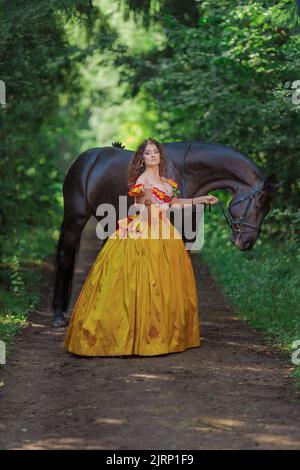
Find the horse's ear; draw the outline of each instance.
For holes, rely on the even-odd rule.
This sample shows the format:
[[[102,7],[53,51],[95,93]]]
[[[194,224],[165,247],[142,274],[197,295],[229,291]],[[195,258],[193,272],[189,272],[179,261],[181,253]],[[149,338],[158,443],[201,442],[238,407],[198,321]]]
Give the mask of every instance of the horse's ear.
[[[275,191],[279,189],[284,183],[284,180],[283,180],[276,182],[275,183],[276,178],[276,174],[274,173],[273,173],[267,177],[264,181],[264,185],[263,188],[270,191]]]
[[[278,181],[278,182],[273,184],[273,188],[277,190],[278,189],[283,186],[284,182],[284,180],[280,180],[282,181]]]
[[[276,179],[276,175],[277,174],[273,173],[271,174],[267,177],[265,178],[264,183],[264,187],[267,187],[271,185]]]

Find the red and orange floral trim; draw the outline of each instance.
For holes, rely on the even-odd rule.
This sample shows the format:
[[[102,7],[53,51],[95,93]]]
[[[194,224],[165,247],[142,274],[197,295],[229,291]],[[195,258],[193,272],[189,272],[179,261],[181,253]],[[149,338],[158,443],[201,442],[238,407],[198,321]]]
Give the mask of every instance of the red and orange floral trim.
[[[171,198],[168,194],[163,191],[158,189],[159,188],[153,187],[152,189],[152,193],[161,201],[168,202],[172,199]]]
[[[166,178],[166,180],[170,183],[172,187],[177,189],[178,187],[178,183],[174,180],[170,178]]]
[[[165,202],[169,202],[174,196],[178,196],[180,195],[180,191],[178,188],[178,183],[174,180],[170,178],[166,178],[166,179],[172,187],[173,188],[173,192],[172,196],[170,196],[164,191],[154,186],[153,185],[152,191],[158,199]],[[143,193],[144,183],[139,183],[131,186],[130,190],[128,191],[128,195],[134,197],[138,195]]]
[[[170,178],[167,178],[167,180],[172,187],[173,189],[173,193],[172,197],[177,196],[175,197],[180,196],[180,190],[178,188],[178,183],[174,180]]]
[[[128,195],[131,196],[135,196],[143,192],[143,188],[144,184],[143,183],[139,183],[131,186],[130,190],[128,191]]]

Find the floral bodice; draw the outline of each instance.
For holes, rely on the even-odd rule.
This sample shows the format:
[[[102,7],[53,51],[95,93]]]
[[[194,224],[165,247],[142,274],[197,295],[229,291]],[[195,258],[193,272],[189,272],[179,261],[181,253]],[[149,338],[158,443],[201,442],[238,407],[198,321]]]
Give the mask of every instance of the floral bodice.
[[[170,178],[166,178],[166,180],[171,186],[169,190],[166,190],[162,184],[158,183],[152,186],[152,195],[151,199],[152,203],[160,205],[165,204],[169,205],[170,202],[173,197],[178,195],[180,192],[178,189],[178,183],[174,180]],[[140,182],[131,186],[130,190],[128,191],[128,195],[133,197],[138,196],[143,193],[144,185],[145,187],[145,180],[140,178]]]
[[[152,186],[152,191],[151,200],[153,205],[151,208],[151,213],[153,207],[154,217],[151,223],[157,222],[161,217],[163,221],[162,215],[169,207],[170,202],[172,198],[179,195],[180,193],[177,182],[170,178],[166,178],[166,181],[170,184],[170,188],[167,191],[164,186],[158,183]],[[138,214],[134,214],[118,220],[119,231],[122,237],[129,232],[135,237],[139,238],[146,228],[148,223],[143,217],[142,213]],[[129,196],[135,197],[143,194],[143,190],[146,183],[145,179],[140,178],[139,183],[133,184],[128,192]]]

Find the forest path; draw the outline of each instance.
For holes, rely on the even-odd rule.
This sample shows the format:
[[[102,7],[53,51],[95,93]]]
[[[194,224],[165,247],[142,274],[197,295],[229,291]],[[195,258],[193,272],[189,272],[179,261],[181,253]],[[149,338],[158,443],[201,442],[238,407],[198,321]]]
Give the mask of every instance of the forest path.
[[[197,281],[199,296],[202,346],[182,352],[150,357],[77,357],[66,352],[62,347],[66,329],[54,329],[50,328],[51,314],[51,285],[45,295],[41,310],[31,314],[29,327],[22,330],[15,342],[15,348],[6,365],[0,372],[5,385],[0,390],[0,445],[1,449],[175,449],[300,449],[300,393],[295,390],[288,370],[291,364],[287,357],[271,349],[261,334],[250,329],[246,323],[236,318],[234,312],[199,255],[191,255]],[[84,231],[74,281],[70,313],[84,280],[101,246],[95,234],[95,220],[90,220]],[[49,266],[49,283],[52,274]]]

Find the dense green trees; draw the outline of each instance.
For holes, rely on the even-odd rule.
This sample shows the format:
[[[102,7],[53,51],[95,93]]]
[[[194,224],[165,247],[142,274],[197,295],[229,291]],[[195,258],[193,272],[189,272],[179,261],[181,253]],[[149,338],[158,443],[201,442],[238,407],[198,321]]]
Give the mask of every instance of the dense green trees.
[[[0,315],[5,325],[15,323],[10,316],[11,311],[22,321],[22,313],[28,309],[36,298],[26,291],[39,289],[32,281],[33,276],[27,275],[25,269],[26,263],[36,263],[53,253],[57,235],[58,220],[62,209],[61,192],[65,156],[69,154],[74,158],[78,151],[81,141],[78,129],[85,127],[86,114],[79,98],[84,89],[80,74],[80,68],[94,50],[105,49],[115,37],[100,9],[92,7],[92,2],[80,1],[50,1],[30,0],[26,2],[0,0],[0,79],[6,83],[6,106],[0,106],[0,172],[1,178],[0,201]],[[77,29],[80,34],[75,40],[72,31]],[[98,26],[100,22],[103,29],[99,32]]]
[[[92,83],[95,69],[110,65],[112,74],[119,70],[119,82],[113,82],[114,87],[122,89],[124,102],[129,99],[137,100],[144,110],[139,118],[143,126],[163,141],[193,139],[223,143],[232,146],[253,157],[267,175],[274,170],[285,182],[279,207],[294,216],[299,205],[300,174],[299,143],[299,108],[296,85],[299,66],[299,19],[294,1],[242,1],[222,0],[216,4],[213,0],[180,2],[120,0],[113,2],[115,14],[122,8],[124,23],[114,24],[106,1],[31,1],[25,3],[20,1],[1,1],[0,61],[1,75],[7,86],[7,105],[0,108],[1,184],[0,231],[2,254],[15,253],[16,233],[23,227],[55,225],[55,218],[61,199],[60,191],[63,174],[70,160],[75,157],[82,145],[81,129],[89,129],[93,103],[98,97],[102,116],[110,106],[122,106],[122,96],[114,97],[105,91],[104,82]],[[128,46],[122,37],[121,30],[133,16],[137,30],[145,31],[144,40],[149,46],[143,48],[138,42]],[[92,71],[84,77],[83,70],[87,63]],[[103,144],[98,134],[98,145]]]
[[[208,0],[204,2],[187,2],[188,10],[183,22],[181,12],[176,16],[178,2],[172,2],[175,17],[165,10],[171,2],[152,2],[162,4],[162,14],[152,14],[152,20],[159,22],[167,39],[163,48],[152,51],[148,54],[123,55],[123,64],[129,64],[128,73],[132,93],[138,93],[142,86],[145,91],[144,98],[149,109],[154,110],[158,117],[157,130],[162,140],[184,140],[191,139],[223,143],[236,148],[254,158],[267,174],[276,171],[278,178],[284,178],[282,207],[288,205],[296,210],[299,206],[300,172],[299,146],[300,103],[295,86],[298,79],[300,42],[299,29],[299,19],[294,1],[218,1]],[[137,12],[147,11],[148,2],[134,2],[129,0],[125,2]],[[188,21],[190,12],[197,3],[199,10],[196,25],[192,20]],[[132,76],[132,67],[136,72]]]

